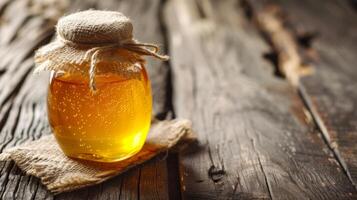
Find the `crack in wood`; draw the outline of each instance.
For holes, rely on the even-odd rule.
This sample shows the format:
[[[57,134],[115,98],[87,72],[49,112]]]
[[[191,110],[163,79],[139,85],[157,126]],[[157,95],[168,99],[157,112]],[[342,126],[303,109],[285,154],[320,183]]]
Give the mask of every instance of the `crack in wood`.
[[[141,166],[139,166],[138,171],[139,171],[138,175],[137,190],[137,194],[138,200],[140,200],[140,187],[141,179],[140,181],[141,175]]]
[[[274,74],[275,76],[280,78],[284,78],[284,76],[281,71],[278,66],[279,66],[278,55],[276,52],[268,52],[263,54],[263,58],[264,58],[270,62],[274,67]]]
[[[0,111],[5,112],[1,115],[3,116],[0,118],[0,132],[2,132],[2,130],[6,123],[8,119],[11,109],[13,105],[12,103],[9,103],[7,106],[1,105],[2,108],[6,110],[5,111],[1,110]]]
[[[223,178],[226,173],[224,169],[220,169],[215,166],[216,165],[211,165],[208,171],[208,174],[211,180],[215,183],[219,182]]]
[[[122,195],[123,179],[121,179],[120,181],[120,185],[119,189],[120,187],[119,192],[119,200]]]
[[[208,154],[211,162],[211,165],[208,170],[208,175],[210,178],[214,183],[218,183],[226,174],[225,168],[224,165],[223,160],[220,155],[218,146],[216,146],[216,149],[220,164],[220,166],[216,166],[214,162],[211,150],[209,146],[210,145],[207,145],[208,150]],[[208,140],[207,143],[208,144]]]
[[[251,5],[248,1],[249,0],[240,0],[239,3],[240,1],[240,6],[242,11],[243,11],[245,16],[248,20],[249,21],[253,20],[254,15],[252,6]]]
[[[14,162],[12,161],[8,161],[4,162],[4,165],[8,165],[9,166],[5,169],[9,169],[10,170],[6,170],[5,174],[6,174],[3,182],[2,183],[2,188],[3,188],[1,192],[0,193],[0,197],[1,197],[0,199],[4,199],[3,196],[4,196],[6,191],[6,187],[8,183],[10,174],[14,166],[15,167],[16,167]]]
[[[182,199],[181,189],[182,187],[180,177],[180,173],[179,154],[177,153],[172,153],[169,157],[168,155],[167,163],[168,181],[169,199],[171,200],[175,200]]]
[[[333,153],[334,158],[336,159],[340,167],[341,167],[351,183],[356,189],[357,191],[357,185],[355,184],[346,164],[343,158],[340,154],[339,150],[336,144],[336,142],[332,142],[330,136],[330,135],[324,124],[324,123],[319,114],[313,105],[313,104],[308,96],[308,95],[304,86],[299,84],[298,91],[303,102],[305,107],[307,108],[310,113],[315,124],[318,129],[320,134],[321,134],[323,139],[325,143]]]
[[[263,57],[269,60],[275,67],[275,75],[286,77],[292,85],[297,86],[301,76],[305,76],[313,73],[313,69],[309,64],[312,58],[317,57],[311,46],[312,42],[318,34],[306,32],[299,35],[293,34],[294,33],[291,29],[287,28],[287,24],[289,24],[282,9],[278,5],[270,3],[259,5],[252,3],[253,0],[242,0],[242,6],[246,13],[252,13],[247,17],[252,18],[263,37],[271,47],[271,51],[263,55]]]
[[[312,48],[313,43],[314,39],[315,41],[319,35],[317,32],[305,32],[303,33],[302,33],[298,35],[297,36],[297,41],[302,47],[307,49]]]
[[[267,174],[264,168],[261,160],[260,155],[258,151],[255,143],[255,139],[254,138],[249,136],[247,131],[245,128],[244,132],[245,134],[250,140],[253,148],[253,152],[256,154],[259,166],[262,173],[264,177],[264,179],[267,189],[270,198],[271,200],[275,199],[273,197],[272,188],[270,182],[269,182]],[[258,141],[260,137],[258,133]],[[249,119],[250,124],[252,125],[252,121],[251,123]]]
[[[13,0],[4,0],[0,2],[0,17],[6,9],[10,4],[10,2],[13,2]],[[0,24],[2,22],[0,19]]]
[[[41,185],[38,183],[36,184],[35,185],[35,189],[30,199],[32,200],[36,200],[35,199],[39,186]],[[31,176],[30,181],[32,178]]]
[[[252,12],[258,29],[263,33],[263,36],[273,49],[273,55],[270,57],[278,70],[283,75],[285,75],[290,83],[297,88],[305,107],[313,118],[314,124],[319,130],[319,134],[321,134],[324,142],[333,153],[333,155],[351,183],[357,190],[357,185],[356,185],[344,159],[341,155],[336,142],[331,140],[330,130],[327,130],[325,119],[321,119],[321,113],[316,110],[316,105],[311,102],[310,96],[307,92],[304,83],[300,83],[301,76],[312,75],[313,70],[316,66],[310,65],[311,61],[316,61],[320,59],[317,52],[312,46],[313,41],[319,36],[319,33],[315,31],[311,31],[299,32],[294,24],[288,20],[284,10],[281,6],[268,0],[263,3],[252,0],[241,0],[247,4],[243,7],[251,12]]]
[[[238,175],[237,174],[237,178],[236,176],[237,180],[236,182],[233,186],[233,190],[232,194],[231,199],[234,199],[238,186],[240,183],[240,179]]]
[[[6,69],[0,69],[0,78],[6,71]]]
[[[21,174],[20,178],[17,180],[15,187],[13,191],[14,191],[13,194],[14,199],[18,198],[16,196],[18,193],[18,191],[20,183],[22,180],[24,176],[24,174]],[[16,165],[16,170],[18,171],[22,171],[17,167]]]

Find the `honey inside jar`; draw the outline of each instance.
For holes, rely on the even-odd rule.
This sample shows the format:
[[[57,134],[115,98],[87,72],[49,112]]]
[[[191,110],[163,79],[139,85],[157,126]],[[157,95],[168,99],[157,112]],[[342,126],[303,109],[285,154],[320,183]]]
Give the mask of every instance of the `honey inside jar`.
[[[96,90],[94,93],[88,86],[88,77],[81,75],[55,73],[51,78],[48,96],[48,112],[50,124],[57,140],[62,149],[67,156],[89,160],[104,162],[112,162],[122,160],[131,156],[139,151],[144,143],[150,126],[151,118],[152,101],[150,85],[145,69],[143,67],[138,78],[133,78],[118,74],[114,74],[96,75]]]

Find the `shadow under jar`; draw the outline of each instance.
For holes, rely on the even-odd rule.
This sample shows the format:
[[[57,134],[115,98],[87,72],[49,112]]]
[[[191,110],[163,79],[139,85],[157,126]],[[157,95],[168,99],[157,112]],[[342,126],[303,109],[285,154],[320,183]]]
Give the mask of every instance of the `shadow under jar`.
[[[125,159],[140,151],[145,141],[150,125],[151,120],[152,100],[150,84],[146,71],[142,63],[139,68],[138,76],[130,76],[115,74],[95,75],[96,91],[92,91],[88,86],[89,82],[89,77],[81,75],[53,72],[50,79],[50,84],[48,94],[48,115],[50,124],[54,134],[61,148],[67,156],[75,158],[104,162],[113,162]],[[102,67],[109,68],[101,65],[107,65],[109,64],[99,63],[98,68]]]

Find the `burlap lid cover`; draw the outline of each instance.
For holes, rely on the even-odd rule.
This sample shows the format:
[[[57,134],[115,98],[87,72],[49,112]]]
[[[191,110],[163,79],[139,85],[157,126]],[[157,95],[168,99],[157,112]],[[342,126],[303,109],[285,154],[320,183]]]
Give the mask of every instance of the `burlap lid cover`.
[[[137,75],[140,71],[141,65],[144,61],[141,56],[144,55],[153,56],[162,60],[168,60],[167,56],[158,54],[159,47],[153,44],[141,43],[133,39],[133,26],[130,20],[120,12],[93,10],[88,10],[75,13],[61,18],[58,22],[56,27],[57,35],[56,39],[47,45],[40,48],[35,55],[35,62],[36,64],[35,73],[43,71],[60,71],[72,74],[78,73],[85,75],[89,74],[91,89],[95,90],[95,81],[94,77],[96,74],[117,73],[133,76]],[[101,65],[96,65],[102,62],[106,62],[111,64]]]

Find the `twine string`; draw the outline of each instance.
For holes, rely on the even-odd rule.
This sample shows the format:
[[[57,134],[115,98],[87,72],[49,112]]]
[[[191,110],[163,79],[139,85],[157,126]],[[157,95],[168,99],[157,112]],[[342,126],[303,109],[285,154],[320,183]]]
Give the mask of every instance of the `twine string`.
[[[109,50],[121,49],[125,49],[136,53],[142,55],[148,56],[152,56],[163,61],[167,61],[169,58],[169,56],[158,54],[159,48],[157,45],[148,43],[141,43],[135,40],[131,39],[117,43],[113,44],[114,43],[108,44],[86,44],[76,43],[65,39],[60,36],[59,38],[64,44],[76,47],[83,46],[91,49],[86,51],[85,56],[85,60],[89,60],[90,65],[89,72],[89,86],[92,91],[96,91],[96,86],[95,77],[96,67],[98,60],[98,56],[103,52]]]

